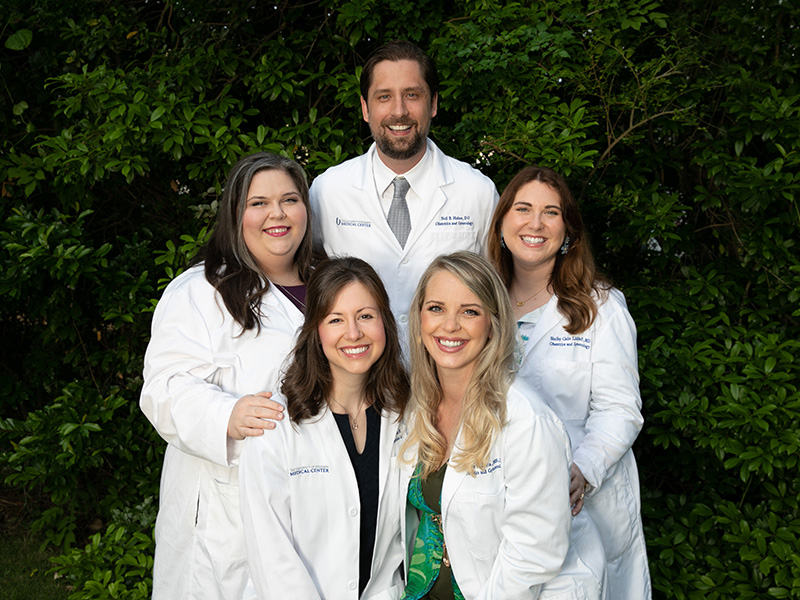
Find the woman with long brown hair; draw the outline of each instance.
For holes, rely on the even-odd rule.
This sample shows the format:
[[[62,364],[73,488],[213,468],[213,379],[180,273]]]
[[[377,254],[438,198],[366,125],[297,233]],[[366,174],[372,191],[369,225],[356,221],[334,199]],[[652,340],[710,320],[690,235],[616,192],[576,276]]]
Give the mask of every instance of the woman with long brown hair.
[[[296,331],[302,322],[305,285],[312,268],[312,235],[307,181],[302,167],[290,159],[262,152],[243,157],[230,170],[221,200],[215,229],[198,262],[169,283],[155,310],[152,325],[152,335],[144,360],[144,382],[140,402],[141,409],[168,445],[164,459],[155,534],[156,543],[153,580],[153,599],[241,600],[248,580],[245,544],[239,512],[238,459],[244,437],[259,436],[279,418],[281,406],[269,400],[269,392],[277,388],[281,366],[289,352]]]
[[[401,359],[397,329],[384,286],[372,267],[358,258],[337,258],[322,262],[311,277],[308,287],[305,323],[301,329],[280,391],[290,420],[278,423],[274,433],[248,441],[241,460],[242,512],[253,581],[260,598],[291,598],[310,600],[317,598],[396,598],[402,588],[402,545],[397,520],[402,494],[398,492],[393,445],[409,391],[408,378]]]
[[[650,598],[652,594],[641,520],[638,472],[631,448],[643,424],[638,374],[635,325],[629,313],[623,294],[598,273],[577,204],[562,176],[548,167],[529,166],[516,175],[504,190],[491,222],[488,254],[510,292],[514,314],[525,346],[524,357],[518,375],[540,393],[564,423],[570,435],[573,452],[571,472],[570,500],[573,516],[587,510],[600,532],[607,563],[606,593],[615,600]]]

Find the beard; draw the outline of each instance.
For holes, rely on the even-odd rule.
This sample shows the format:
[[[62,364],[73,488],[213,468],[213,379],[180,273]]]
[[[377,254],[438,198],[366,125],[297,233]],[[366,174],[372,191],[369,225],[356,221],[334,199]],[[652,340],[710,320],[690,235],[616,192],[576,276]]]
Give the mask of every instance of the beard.
[[[406,160],[412,158],[425,148],[427,144],[427,139],[428,127],[423,132],[418,126],[413,135],[406,138],[394,138],[387,134],[383,133],[383,128],[389,125],[402,124],[410,124],[406,123],[391,122],[382,124],[380,128],[371,132],[379,150],[386,156],[395,160]]]

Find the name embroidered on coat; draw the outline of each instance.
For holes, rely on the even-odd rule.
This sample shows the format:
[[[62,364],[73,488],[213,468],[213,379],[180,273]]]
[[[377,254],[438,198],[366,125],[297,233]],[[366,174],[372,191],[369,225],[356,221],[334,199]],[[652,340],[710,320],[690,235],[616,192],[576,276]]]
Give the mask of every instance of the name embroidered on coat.
[[[591,338],[580,336],[570,336],[567,335],[563,336],[550,336],[549,346],[554,347],[577,347],[589,350],[591,346]]]
[[[468,215],[441,215],[434,225],[435,227],[450,226],[450,227],[455,226],[474,227],[474,221],[472,217]]]
[[[498,457],[493,459],[487,464],[486,469],[479,469],[476,467],[474,467],[473,471],[476,476],[488,474],[494,472],[502,467],[501,458]]]

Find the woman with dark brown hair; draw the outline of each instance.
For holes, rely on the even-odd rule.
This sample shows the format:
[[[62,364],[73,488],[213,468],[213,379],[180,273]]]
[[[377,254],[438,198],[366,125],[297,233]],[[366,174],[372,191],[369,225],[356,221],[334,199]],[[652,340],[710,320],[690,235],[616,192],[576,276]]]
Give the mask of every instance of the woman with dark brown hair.
[[[281,389],[290,421],[279,422],[271,435],[249,440],[241,458],[242,513],[253,581],[260,598],[396,598],[402,589],[402,545],[397,520],[403,494],[399,491],[392,448],[409,394],[409,380],[402,363],[397,329],[384,286],[372,267],[358,258],[337,258],[321,262],[308,283],[305,323],[300,331]]]
[[[154,311],[151,338],[144,360],[144,382],[140,402],[141,409],[168,445],[162,470],[153,577],[153,599],[241,600],[248,578],[244,538],[239,510],[238,459],[244,437],[261,435],[280,415],[281,406],[269,400],[269,392],[278,387],[280,370],[303,318],[305,284],[312,269],[312,237],[308,188],[302,167],[291,159],[261,152],[242,157],[230,170],[219,207],[216,226],[199,262],[171,281]]]
[[[488,244],[490,258],[509,290],[517,323],[525,347],[523,361],[517,375],[540,393],[564,423],[570,435],[573,452],[570,493],[573,516],[579,515],[584,506],[599,530],[607,563],[606,596],[615,600],[651,598],[652,593],[642,527],[638,474],[631,448],[643,424],[637,362],[635,325],[629,313],[623,295],[598,273],[577,205],[563,177],[548,167],[529,166],[516,175],[504,190],[492,219]],[[578,520],[574,521],[572,543],[586,542],[576,539]]]

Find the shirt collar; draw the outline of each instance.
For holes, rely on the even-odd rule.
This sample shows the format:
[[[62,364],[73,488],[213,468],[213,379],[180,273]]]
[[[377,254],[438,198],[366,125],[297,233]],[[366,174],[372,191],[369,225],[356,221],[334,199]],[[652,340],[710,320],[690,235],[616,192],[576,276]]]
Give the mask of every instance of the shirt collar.
[[[380,158],[376,147],[374,148],[373,167],[373,172],[378,192],[382,195],[392,184],[395,177],[404,177],[409,183],[411,188],[419,195],[421,190],[427,186],[427,182],[432,171],[432,166],[433,160],[430,148],[430,143],[427,143],[426,151],[421,160],[411,169],[407,172],[402,174],[397,174],[384,164]]]

